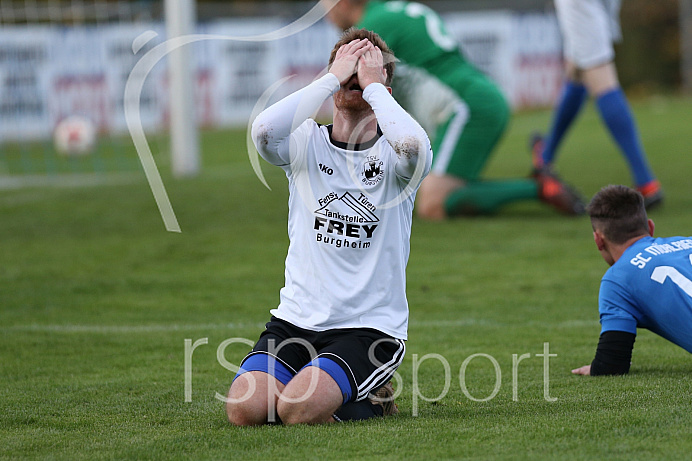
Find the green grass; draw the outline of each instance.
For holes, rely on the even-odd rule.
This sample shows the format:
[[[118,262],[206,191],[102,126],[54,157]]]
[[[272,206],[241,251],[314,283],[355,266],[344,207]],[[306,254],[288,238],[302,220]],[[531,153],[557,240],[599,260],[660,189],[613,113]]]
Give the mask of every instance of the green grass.
[[[245,132],[204,132],[205,169],[196,179],[172,179],[160,154],[164,180],[183,233],[167,233],[143,174],[135,173],[131,182],[90,187],[24,188],[0,193],[0,458],[99,459],[502,459],[688,459],[692,448],[692,361],[689,353],[644,330],[638,335],[629,376],[590,378],[570,375],[570,370],[592,360],[598,336],[597,290],[606,266],[594,248],[587,218],[565,218],[534,202],[512,205],[495,217],[457,220],[435,224],[414,220],[408,284],[411,319],[407,356],[400,370],[400,416],[383,420],[315,427],[230,428],[215,393],[225,394],[233,375],[217,362],[217,348],[229,337],[256,339],[278,298],[286,249],[286,181],[280,169],[261,164],[272,191],[263,187],[254,175],[245,152]],[[678,98],[654,98],[633,103],[650,160],[667,193],[665,207],[652,213],[659,235],[689,235],[692,228],[690,173],[692,101]],[[608,183],[628,183],[630,173],[590,107],[569,135],[558,163],[563,176],[589,196]],[[547,127],[549,111],[518,113],[489,167],[490,177],[524,176],[528,171],[527,137],[532,130]],[[185,402],[185,339],[207,341],[192,356],[192,402]],[[493,357],[502,372],[498,382],[490,359],[476,356],[465,368],[466,393],[477,399],[487,398],[499,386],[496,397],[484,402],[471,400],[460,386],[459,373],[466,359],[479,352]],[[440,361],[422,358],[427,354],[441,354],[450,365],[450,387],[444,394],[445,372]],[[239,344],[225,348],[226,359],[237,364],[247,350]],[[516,401],[513,397],[513,355],[531,354],[516,367]],[[550,349],[549,370],[543,361],[544,342]],[[543,375],[547,370],[549,378],[546,401]],[[414,401],[414,385],[425,398]]]

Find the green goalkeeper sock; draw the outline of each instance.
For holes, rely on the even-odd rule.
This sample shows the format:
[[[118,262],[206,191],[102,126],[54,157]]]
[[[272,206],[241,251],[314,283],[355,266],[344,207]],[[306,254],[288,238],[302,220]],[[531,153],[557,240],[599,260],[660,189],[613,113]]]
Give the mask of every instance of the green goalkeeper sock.
[[[496,213],[501,206],[514,201],[538,199],[538,187],[535,181],[528,179],[518,179],[516,180],[503,180],[483,181],[470,183],[449,195],[445,203],[445,209],[448,216],[469,215],[484,215]]]

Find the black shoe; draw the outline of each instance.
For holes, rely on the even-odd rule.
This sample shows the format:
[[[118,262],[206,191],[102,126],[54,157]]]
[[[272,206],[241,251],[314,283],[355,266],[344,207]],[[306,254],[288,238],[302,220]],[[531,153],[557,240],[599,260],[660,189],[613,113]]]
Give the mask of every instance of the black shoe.
[[[563,214],[576,216],[585,214],[586,210],[585,202],[580,194],[573,188],[565,183],[554,173],[549,168],[545,167],[541,170],[535,169],[533,175],[538,184],[540,200],[556,209]]]
[[[659,181],[654,180],[642,186],[636,188],[643,195],[645,207],[648,212],[653,209],[662,205],[664,197]]]

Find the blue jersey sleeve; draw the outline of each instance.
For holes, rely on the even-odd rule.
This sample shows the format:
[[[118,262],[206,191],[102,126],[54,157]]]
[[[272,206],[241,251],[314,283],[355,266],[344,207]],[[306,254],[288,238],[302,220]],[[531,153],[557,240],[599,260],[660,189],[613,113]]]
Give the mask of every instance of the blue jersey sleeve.
[[[602,280],[599,295],[599,305],[600,321],[602,326],[601,333],[609,331],[621,331],[636,334],[638,322],[636,307],[631,303],[631,295],[619,285],[609,280]]]

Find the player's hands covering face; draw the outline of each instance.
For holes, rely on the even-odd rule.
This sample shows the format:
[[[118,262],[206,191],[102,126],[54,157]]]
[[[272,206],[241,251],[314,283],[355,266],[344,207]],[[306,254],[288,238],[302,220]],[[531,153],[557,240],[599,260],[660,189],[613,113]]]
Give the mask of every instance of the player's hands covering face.
[[[380,49],[369,41],[368,44],[358,63],[357,73],[360,86],[364,89],[371,83],[379,83],[384,84],[386,80],[386,72],[383,66],[383,55]]]
[[[329,72],[333,74],[338,78],[341,85],[344,85],[356,72],[360,57],[366,52],[367,45],[371,45],[367,39],[357,39],[342,46],[338,49],[336,55]]]
[[[329,72],[333,74],[338,78],[341,85],[346,84],[354,74],[357,74],[360,86],[363,90],[368,85],[375,82],[384,84],[386,80],[386,76],[383,67],[383,56],[381,50],[366,39],[357,39],[342,46],[338,49],[336,55]]]

